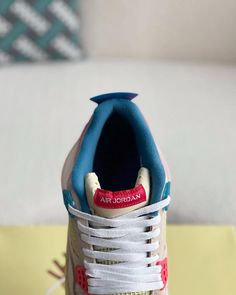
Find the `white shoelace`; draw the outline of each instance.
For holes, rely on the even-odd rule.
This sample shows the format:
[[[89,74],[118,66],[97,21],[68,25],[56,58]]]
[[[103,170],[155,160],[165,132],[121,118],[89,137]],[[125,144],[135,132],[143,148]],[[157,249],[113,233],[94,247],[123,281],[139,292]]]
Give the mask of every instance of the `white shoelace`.
[[[49,295],[54,293],[55,289],[56,290],[63,285],[65,281],[65,277],[63,277],[59,279],[46,291],[45,295]]]
[[[109,219],[98,216],[87,214],[69,206],[69,212],[78,218],[77,224],[81,234],[81,239],[91,247],[83,248],[84,256],[90,259],[85,259],[84,264],[88,278],[88,292],[91,294],[108,294],[124,292],[139,292],[157,290],[161,290],[164,285],[161,278],[161,265],[150,265],[159,259],[159,255],[149,256],[150,252],[158,250],[159,246],[159,242],[149,242],[160,235],[160,230],[158,226],[161,220],[160,214],[155,215],[151,214],[159,211],[167,206],[170,201],[169,195],[167,198],[157,203],[142,208],[113,219]],[[96,263],[96,259],[113,262],[113,264],[106,264]],[[148,228],[154,226],[154,230],[148,231]],[[102,248],[109,248],[109,251],[103,251]],[[102,247],[101,250],[96,250],[96,247]],[[89,225],[85,225],[86,221]],[[93,258],[94,262],[91,262]]]

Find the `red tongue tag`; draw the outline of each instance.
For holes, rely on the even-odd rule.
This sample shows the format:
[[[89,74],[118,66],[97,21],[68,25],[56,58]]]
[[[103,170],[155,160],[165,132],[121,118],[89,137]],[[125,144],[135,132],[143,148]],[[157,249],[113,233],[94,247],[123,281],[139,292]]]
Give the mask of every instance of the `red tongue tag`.
[[[114,192],[101,189],[97,189],[94,196],[94,205],[98,207],[110,209],[116,209],[123,208],[135,205],[143,202],[146,201],[146,194],[144,189],[142,185],[140,184],[135,187],[135,188],[127,190],[117,191]]]

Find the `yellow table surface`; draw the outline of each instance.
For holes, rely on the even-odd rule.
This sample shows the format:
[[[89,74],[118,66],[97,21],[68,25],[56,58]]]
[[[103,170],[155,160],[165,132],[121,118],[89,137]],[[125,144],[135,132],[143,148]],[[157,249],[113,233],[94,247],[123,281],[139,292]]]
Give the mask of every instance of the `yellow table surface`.
[[[170,295],[236,295],[236,246],[235,231],[234,227],[224,226],[183,226],[169,225],[167,231],[169,258],[170,288]],[[59,276],[63,275],[53,262],[54,259],[58,260],[63,266],[65,260],[63,255],[66,245],[66,226],[13,226],[9,227],[0,227],[0,295],[44,295],[47,289],[56,282],[55,278],[46,272],[50,269]],[[52,294],[59,295],[64,294],[64,289],[61,287]]]

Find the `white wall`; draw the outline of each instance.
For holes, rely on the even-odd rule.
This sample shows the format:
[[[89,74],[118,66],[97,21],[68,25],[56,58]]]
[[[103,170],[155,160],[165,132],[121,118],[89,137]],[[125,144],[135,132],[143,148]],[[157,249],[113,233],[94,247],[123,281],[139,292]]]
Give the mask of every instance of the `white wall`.
[[[236,61],[236,0],[230,0],[131,0],[81,0],[81,12],[82,22],[81,33],[85,48],[89,55],[99,57],[103,56],[118,57],[135,57],[183,59],[229,61]]]

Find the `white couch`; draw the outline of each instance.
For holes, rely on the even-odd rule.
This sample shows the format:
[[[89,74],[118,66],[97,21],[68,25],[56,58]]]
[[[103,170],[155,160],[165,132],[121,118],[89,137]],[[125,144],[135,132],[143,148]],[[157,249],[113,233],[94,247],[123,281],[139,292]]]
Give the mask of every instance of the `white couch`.
[[[60,171],[67,153],[80,134],[81,130],[95,107],[95,103],[88,101],[89,97],[105,92],[116,91],[134,91],[140,94],[135,100],[142,110],[152,129],[155,137],[165,154],[172,172],[173,183],[172,188],[173,201],[170,208],[170,221],[189,223],[236,223],[236,187],[235,183],[236,171],[235,153],[236,149],[235,129],[236,125],[236,67],[230,66],[171,62],[116,60],[89,60],[84,62],[35,65],[21,65],[0,68],[0,121],[1,133],[0,156],[0,224],[53,223],[65,223],[67,216],[63,204],[60,188]]]

